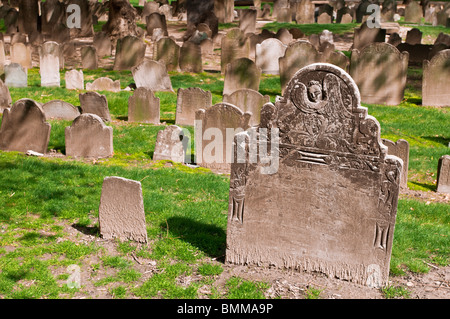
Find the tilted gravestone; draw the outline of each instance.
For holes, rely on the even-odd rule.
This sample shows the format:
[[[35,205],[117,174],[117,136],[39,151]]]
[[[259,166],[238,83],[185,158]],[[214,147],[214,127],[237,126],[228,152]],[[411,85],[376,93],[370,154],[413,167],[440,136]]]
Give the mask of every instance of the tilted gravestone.
[[[44,112],[46,120],[51,119],[58,119],[72,121],[81,114],[78,108],[67,102],[60,100],[52,100],[42,105],[42,109]]]
[[[129,35],[118,39],[116,44],[115,59],[113,69],[116,70],[129,70],[133,67],[137,66],[143,61],[145,56],[146,44],[140,39],[134,36]]]
[[[248,112],[252,113],[249,123],[250,126],[258,125],[260,122],[260,115],[262,107],[267,103],[270,102],[270,95],[263,95],[257,91],[250,89],[238,89],[232,93],[223,95],[223,102],[229,103],[235,105],[244,112]]]
[[[210,91],[206,91],[200,88],[195,87],[185,88],[179,88],[177,91],[177,99],[175,119],[175,124],[180,125],[188,125],[193,126],[194,124],[196,111],[200,109],[205,109],[212,106],[212,95]]]
[[[147,234],[142,187],[141,182],[114,176],[104,177],[102,188],[99,210],[99,228],[102,238],[107,239],[131,240],[143,243],[147,243],[148,239]]]
[[[16,63],[12,63],[8,65],[5,65],[5,84],[9,87],[27,87],[27,80],[28,78],[27,73],[27,69],[22,67],[20,64]]]
[[[450,194],[450,155],[444,155],[439,158],[438,164],[437,177],[437,192],[442,193],[446,193]]]
[[[83,71],[74,69],[73,70],[67,71],[65,74],[65,85],[66,89],[76,89],[83,90],[84,88],[84,78]]]
[[[166,68],[163,63],[151,60],[146,60],[131,69],[134,81],[137,87],[143,87],[148,88],[154,91],[166,91],[173,92],[171,81]]]
[[[261,69],[251,60],[247,58],[241,58],[235,60],[227,65],[225,70],[224,83],[223,94],[230,94],[235,91],[239,89],[246,88],[252,89],[258,92],[259,88],[261,75]]]
[[[115,80],[115,81],[107,77],[100,77],[91,82],[86,83],[86,90],[91,91],[104,91],[119,92],[121,88],[120,87],[120,80]]]
[[[403,162],[403,166],[400,183],[400,188],[407,189],[408,172],[409,162],[409,142],[404,139],[400,139],[395,142],[391,141],[387,139],[382,139],[383,144],[388,147],[388,154],[393,155],[400,158]]]
[[[3,116],[0,131],[0,149],[6,151],[11,151],[26,152],[30,150],[36,152],[44,154],[47,150],[50,136],[51,126],[46,120],[44,112],[38,103],[30,99],[25,99],[17,100],[10,108],[3,111]]]
[[[450,93],[448,88],[450,87],[450,49],[440,51],[429,61],[424,59],[423,66],[422,93],[422,105],[442,107],[450,106]]]
[[[70,126],[65,128],[65,136],[66,156],[70,156],[76,158],[105,158],[113,156],[113,128],[105,125],[104,121],[97,114],[88,113],[84,113],[75,118]]]
[[[90,113],[98,115],[102,120],[106,122],[111,121],[111,118],[108,106],[108,102],[106,96],[95,92],[92,91],[88,92],[79,94],[81,113]]]
[[[273,38],[269,38],[256,45],[256,57],[255,61],[256,65],[260,68],[263,74],[279,75],[279,58],[284,56],[287,46],[277,39]]]
[[[358,88],[350,76],[341,69],[329,64],[318,63],[307,66],[298,71],[290,81],[282,98],[274,104],[268,102],[262,110],[261,123],[256,129],[235,135],[234,151],[235,157],[231,165],[226,257],[226,263],[254,265],[324,273],[329,277],[334,277],[372,287],[381,287],[387,284],[397,208],[402,162],[399,158],[387,154],[387,147],[381,143],[379,123],[360,104]],[[253,153],[253,149],[264,148],[264,143],[266,151]]]
[[[180,47],[174,39],[168,37],[164,37],[157,40],[154,46],[153,60],[163,63],[166,67],[167,71],[178,71],[178,64],[180,51]]]
[[[406,81],[408,62],[408,52],[401,52],[395,47],[387,43],[372,43],[364,48],[361,52],[357,49],[352,50],[350,66],[350,74],[358,86],[361,95],[361,99],[363,103],[394,105],[400,104],[403,99],[406,85]]]
[[[54,42],[50,41],[42,44],[39,49],[40,61],[39,68],[40,66],[41,87],[54,86],[60,87],[60,56],[61,56],[59,43]]]
[[[227,103],[218,103],[208,108],[198,110],[195,115],[195,147],[196,163],[202,167],[208,168],[217,173],[229,173],[232,157],[232,145],[233,137],[237,132],[246,130],[249,126],[249,122],[252,114],[248,112],[241,111],[237,106]]]
[[[153,160],[170,160],[174,162],[183,163],[185,162],[185,154],[186,156],[185,148],[188,144],[188,137],[184,135],[183,130],[179,126],[175,125],[169,125],[164,130],[160,130],[157,135],[155,147],[153,155]]]
[[[150,89],[143,87],[139,87],[134,91],[133,95],[129,97],[128,104],[128,121],[131,122],[149,123],[156,124],[160,124],[160,99],[154,96],[154,92]]]
[[[291,44],[286,48],[285,55],[279,59],[280,75],[281,91],[282,95],[287,84],[292,77],[297,71],[303,67],[313,63],[321,62],[321,55],[310,42],[303,40],[298,40]]]

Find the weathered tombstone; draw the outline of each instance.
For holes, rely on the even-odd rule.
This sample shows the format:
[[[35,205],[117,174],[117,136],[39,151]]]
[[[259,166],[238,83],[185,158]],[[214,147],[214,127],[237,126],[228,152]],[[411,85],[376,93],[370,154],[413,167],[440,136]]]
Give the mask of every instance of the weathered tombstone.
[[[406,37],[405,42],[412,45],[419,44],[421,44],[422,37],[422,33],[419,29],[415,28],[412,28],[412,29],[408,31]]]
[[[388,43],[392,45],[397,47],[398,45],[402,43],[402,39],[400,35],[397,33],[392,33],[389,37]]]
[[[329,63],[337,66],[341,68],[347,72],[349,71],[350,59],[343,53],[339,51],[334,51],[325,57],[327,58],[322,61],[322,62]]]
[[[342,24],[348,24],[353,22],[353,17],[350,13],[346,13],[344,14],[343,14],[341,19],[340,22]]]
[[[232,93],[223,95],[223,102],[229,103],[235,105],[244,112],[250,112],[252,115],[249,121],[249,125],[252,126],[259,125],[260,121],[261,110],[264,105],[270,101],[270,96],[262,94],[254,90],[250,89],[238,89]]]
[[[115,80],[115,81],[107,77],[100,77],[91,82],[86,83],[86,90],[91,91],[104,91],[119,92],[120,90],[120,80]]]
[[[436,191],[440,193],[446,193],[450,194],[450,155],[445,155],[441,156],[438,162],[437,177],[437,189]]]
[[[279,75],[279,64],[278,62],[279,58],[284,56],[287,46],[277,39],[273,38],[269,38],[256,45],[256,57],[255,62],[258,67],[261,68],[262,73],[267,74]]]
[[[163,32],[164,36],[168,36],[167,26],[166,19],[164,15],[157,12],[152,12],[146,19],[146,30],[148,35],[152,35],[154,29],[159,28],[163,30]]]
[[[20,64],[24,68],[29,70],[32,66],[32,49],[31,45],[25,44],[20,42],[16,42],[10,47],[11,63],[16,63]]]
[[[11,107],[12,103],[12,99],[7,85],[3,83],[3,82],[0,78],[0,114],[3,113],[3,110]]]
[[[81,114],[78,108],[67,102],[60,100],[53,100],[48,102],[47,102],[42,105],[42,109],[45,115],[46,120],[53,119],[58,119],[72,121]]]
[[[154,93],[151,89],[143,87],[139,87],[134,91],[133,95],[129,97],[128,102],[128,122],[136,122],[143,123],[160,124],[160,98],[155,97]]]
[[[0,75],[4,73],[4,66],[6,63],[5,49],[4,42],[3,40],[0,40]]]
[[[175,71],[178,69],[178,65],[180,50],[180,46],[176,43],[174,39],[168,37],[164,37],[157,40],[154,46],[153,60],[163,63],[166,67],[167,71]]]
[[[149,60],[145,60],[135,67],[131,69],[134,81],[137,87],[143,87],[151,89],[153,91],[166,91],[173,92],[171,81],[166,68],[164,64],[156,61]]]
[[[98,57],[95,46],[84,46],[80,48],[81,58],[82,67],[83,69],[87,69],[94,70],[98,68]]]
[[[80,157],[87,158],[105,158],[113,156],[113,128],[106,125],[104,122],[98,115],[90,113],[83,113],[72,121],[71,126],[65,128],[65,134],[66,156],[70,156],[76,158]]]
[[[91,91],[89,92],[79,94],[81,113],[89,113],[97,115],[105,122],[111,121],[111,118],[108,106],[108,102],[105,95],[102,95],[96,92]]]
[[[240,58],[228,64],[225,71],[224,81],[224,85],[223,94],[230,94],[238,89],[247,88],[257,91],[259,90],[259,87],[261,75],[261,69],[251,60],[247,58]]]
[[[185,72],[200,73],[203,71],[202,58],[202,54],[200,45],[189,41],[185,41],[180,49],[179,62],[180,71]]]
[[[350,66],[350,74],[358,86],[361,95],[361,99],[363,103],[394,105],[400,104],[403,99],[406,82],[409,54],[406,52],[401,52],[395,47],[387,43],[372,43],[360,51],[356,49],[352,50]]]
[[[332,23],[332,18],[328,13],[324,12],[318,16],[317,21],[318,24],[328,24]]]
[[[370,28],[365,21],[359,28],[355,28],[354,30],[353,49],[361,50],[366,46],[372,43],[377,42],[385,42],[386,33],[386,29],[378,28]]]
[[[423,12],[421,7],[419,3],[415,1],[411,1],[410,3],[406,5],[405,10],[405,16],[404,21],[406,22],[418,24],[420,23],[423,16]]]
[[[60,87],[60,54],[61,56],[59,45],[58,43],[50,41],[51,42],[46,42],[40,46],[39,52],[40,60],[40,65],[41,86],[44,87],[55,86]]]
[[[234,18],[234,0],[214,0],[214,12],[218,19],[219,23],[229,23],[233,22]]]
[[[400,139],[395,142],[387,139],[382,139],[383,144],[388,147],[388,154],[393,155],[403,160],[403,164],[400,182],[400,188],[407,189],[408,174],[409,160],[409,142],[404,139]]]
[[[180,87],[177,91],[177,99],[175,119],[175,124],[180,125],[189,125],[193,126],[195,119],[195,112],[200,109],[206,109],[212,105],[212,95],[210,91],[206,91],[200,88],[194,87],[184,89]]]
[[[232,140],[235,133],[246,130],[249,126],[249,121],[251,117],[251,113],[243,113],[237,106],[227,103],[218,103],[208,108],[198,110],[195,115],[195,145],[196,163],[202,167],[208,168],[217,173],[229,173],[230,171],[232,156]]]
[[[314,23],[314,15],[315,5],[309,0],[303,0],[299,5],[298,3],[297,8],[295,18],[297,24],[309,24]]]
[[[275,35],[275,38],[279,40],[284,44],[286,45],[290,44],[293,40],[293,35],[285,28],[280,28]]]
[[[160,130],[157,135],[155,147],[153,155],[153,160],[169,160],[174,162],[183,163],[185,162],[186,155],[185,148],[188,144],[188,137],[184,135],[183,130],[179,126],[175,125],[168,125],[164,130]]]
[[[385,286],[388,282],[390,261],[397,208],[402,162],[396,156],[387,155],[387,148],[380,142],[380,127],[378,121],[367,114],[367,109],[360,106],[358,88],[347,73],[329,64],[315,64],[304,67],[296,73],[289,83],[284,95],[275,105],[267,103],[262,111],[261,125],[254,132],[255,138],[251,138],[251,132],[247,131],[235,137],[234,154],[238,154],[231,165],[226,257],[226,263],[254,265],[265,267],[287,268],[292,270],[324,273],[331,278],[335,277],[371,287]],[[250,151],[265,145],[271,151],[252,155]],[[254,144],[241,142],[255,140]]]
[[[274,0],[273,3],[273,10],[272,17],[274,18],[278,18],[278,15],[279,9],[283,8],[290,7],[290,5],[289,0]]]
[[[384,2],[383,0],[382,8],[380,14],[380,16],[381,22],[390,21],[394,21],[394,13],[395,15],[397,9],[397,5],[395,0],[385,0]]]
[[[73,70],[67,71],[65,74],[65,85],[66,89],[75,89],[84,90],[84,78],[83,71],[74,69]]]
[[[141,16],[141,20],[145,22],[146,22],[146,19],[151,13],[158,12],[158,11],[160,4],[156,2],[152,1],[148,2],[145,2],[143,8],[143,10]]]
[[[10,109],[3,110],[3,116],[0,131],[0,149],[6,151],[28,152],[29,150],[43,154],[46,153],[50,136],[51,126],[46,120],[45,115],[40,105],[36,102],[30,99],[20,99],[13,104]]]
[[[282,23],[291,23],[292,21],[292,12],[290,7],[282,7],[277,10],[277,16],[276,18],[277,22]]]
[[[320,62],[321,60],[321,55],[310,42],[303,40],[298,40],[288,46],[285,52],[285,55],[279,59],[280,75],[281,91],[282,95],[287,84],[294,74],[303,67],[310,64]]]
[[[95,47],[98,58],[99,57],[111,56],[112,54],[112,44],[111,40],[109,36],[106,32],[102,31],[98,32],[96,32],[93,39],[93,46]]]
[[[256,25],[257,11],[254,9],[242,9],[241,11],[240,9],[239,22],[239,26],[240,30],[245,33],[249,33],[256,32]]]
[[[9,87],[27,87],[27,69],[23,68],[19,63],[12,63],[8,65],[5,65],[5,84]]]
[[[449,49],[438,52],[430,61],[424,59],[423,66],[422,93],[422,105],[429,106],[445,107],[450,106],[450,94],[449,90],[450,84],[450,49]]]
[[[239,28],[232,28],[222,37],[221,44],[221,72],[224,73],[227,64],[237,59],[242,58],[249,58],[250,54],[250,41],[245,35]]]
[[[114,65],[113,70],[129,70],[133,67],[138,65],[143,61],[145,56],[146,44],[140,39],[134,36],[126,36],[117,40]]]
[[[271,13],[271,5],[267,3],[266,2],[263,6],[262,11],[260,15],[261,18],[264,19],[268,19],[270,17]]]
[[[107,239],[131,240],[142,243],[147,243],[148,239],[147,234],[142,187],[140,182],[120,177],[111,176],[104,178],[102,187],[101,198],[99,208],[99,228],[102,238]]]

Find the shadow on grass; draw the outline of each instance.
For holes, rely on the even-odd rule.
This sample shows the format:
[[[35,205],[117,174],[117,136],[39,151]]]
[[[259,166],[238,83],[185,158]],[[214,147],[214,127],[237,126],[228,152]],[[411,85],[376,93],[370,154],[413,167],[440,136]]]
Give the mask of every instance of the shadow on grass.
[[[442,144],[447,147],[448,146],[450,142],[450,138],[446,138],[439,136],[422,136],[421,138],[434,142],[436,142]]]
[[[185,217],[176,216],[168,219],[167,223],[161,224],[161,227],[167,227],[169,224],[169,231],[172,236],[180,238],[182,240],[187,242],[196,247],[210,257],[215,257],[221,262],[225,254],[226,240],[226,234],[224,230],[218,226],[201,222]]]
[[[100,236],[99,226],[88,226],[77,223],[75,223],[71,226],[75,229],[86,235],[99,236]]]
[[[410,183],[415,185],[421,188],[430,190],[431,191],[435,192],[436,190],[436,185],[429,184],[416,182],[412,181]]]

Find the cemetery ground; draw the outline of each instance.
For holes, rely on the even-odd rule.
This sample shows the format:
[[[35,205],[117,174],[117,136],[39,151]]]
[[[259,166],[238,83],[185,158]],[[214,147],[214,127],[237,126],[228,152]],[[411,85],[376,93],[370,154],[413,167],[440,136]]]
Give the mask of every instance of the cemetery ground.
[[[448,299],[450,295],[450,232],[449,195],[436,193],[436,170],[439,157],[449,153],[450,131],[449,109],[421,106],[420,84],[421,70],[410,67],[404,101],[399,106],[366,105],[368,112],[381,123],[381,137],[395,141],[402,138],[410,142],[410,157],[408,177],[408,190],[402,190],[399,199],[391,262],[390,284],[382,289],[370,288],[327,277],[319,273],[311,273],[224,264],[228,205],[229,175],[212,174],[209,170],[166,161],[152,161],[157,131],[175,122],[176,92],[178,88],[199,87],[212,93],[213,104],[222,101],[223,75],[215,71],[220,62],[213,58],[204,61],[205,72],[198,74],[169,72],[174,92],[155,92],[161,104],[161,125],[127,122],[127,103],[133,91],[99,92],[106,95],[112,119],[107,125],[113,127],[114,141],[114,157],[95,160],[76,160],[65,156],[64,130],[72,122],[49,119],[52,128],[47,154],[41,158],[14,152],[0,152],[0,298],[12,299],[38,298],[42,299],[99,298],[209,298],[251,299],[266,298],[299,299],[380,299],[393,298]],[[142,184],[149,244],[139,244],[131,241],[105,240],[99,235],[98,210],[103,179],[108,176],[118,176],[138,181]],[[66,90],[62,79],[60,88],[40,88],[39,68],[31,68],[28,75],[28,88],[10,88],[13,102],[26,97],[41,103],[57,99],[78,105],[79,90]],[[130,71],[112,71],[106,68],[95,70],[84,70],[85,83],[103,76],[120,81],[122,90],[134,81]],[[270,96],[272,103],[280,92],[279,76],[263,75],[259,92]],[[73,264],[81,269],[81,288],[68,288],[67,281],[73,273]],[[100,66],[109,66],[112,60],[104,59]],[[186,127],[194,137],[193,127]],[[343,31],[342,39],[349,35]]]

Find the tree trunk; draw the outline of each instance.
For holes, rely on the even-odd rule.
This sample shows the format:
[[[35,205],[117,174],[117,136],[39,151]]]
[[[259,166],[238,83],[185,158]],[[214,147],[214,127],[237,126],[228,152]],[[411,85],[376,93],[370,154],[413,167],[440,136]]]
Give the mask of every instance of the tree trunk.
[[[116,38],[120,38],[129,35],[137,36],[139,37],[143,35],[143,30],[138,27],[136,23],[138,19],[138,13],[136,9],[129,3],[129,0],[109,0],[109,15],[107,23],[103,26],[102,30],[108,33],[111,37]]]

